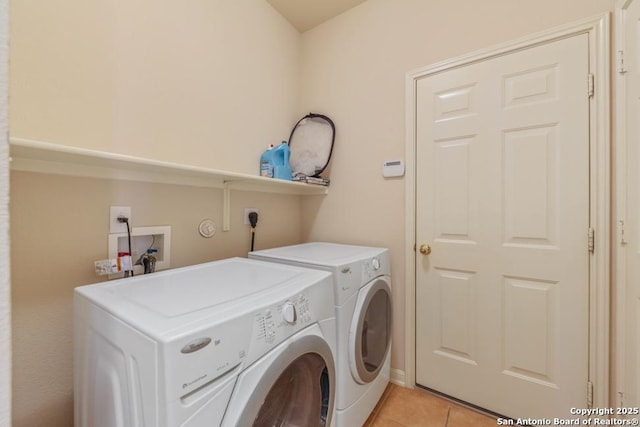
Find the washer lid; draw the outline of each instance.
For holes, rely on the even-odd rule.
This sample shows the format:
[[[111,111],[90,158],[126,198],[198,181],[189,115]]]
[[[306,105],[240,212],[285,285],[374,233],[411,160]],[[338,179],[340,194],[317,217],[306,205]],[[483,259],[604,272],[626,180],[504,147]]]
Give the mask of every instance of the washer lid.
[[[309,243],[252,252],[248,255],[252,258],[263,259],[278,259],[309,264],[336,267],[348,263],[373,257],[379,255],[387,249],[381,248],[347,245],[319,242]]]
[[[129,300],[133,303],[164,316],[173,317],[216,306],[280,285],[300,275],[297,271],[275,269],[270,265],[248,263],[240,260],[230,260],[225,262],[202,265],[156,277],[138,276],[135,284],[132,280],[121,282],[109,290],[120,298]]]
[[[294,295],[303,289],[322,280],[327,274],[318,276],[311,270],[241,258],[230,259],[128,278],[76,288],[76,293],[83,295],[106,310],[141,329],[153,334],[159,334],[190,322],[202,322],[205,318],[208,323],[219,322],[281,299]]]

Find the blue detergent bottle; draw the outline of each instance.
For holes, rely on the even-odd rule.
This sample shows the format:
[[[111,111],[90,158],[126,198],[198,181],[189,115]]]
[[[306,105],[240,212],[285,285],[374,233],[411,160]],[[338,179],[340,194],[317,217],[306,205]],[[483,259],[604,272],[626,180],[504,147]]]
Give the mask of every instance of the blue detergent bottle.
[[[263,152],[260,158],[260,176],[271,178],[275,177],[274,176],[273,151],[273,144],[270,144],[269,148]]]
[[[284,140],[280,145],[276,147],[271,150],[272,154],[273,170],[273,177],[278,179],[287,180],[291,181],[292,177],[292,170],[289,163],[290,153],[289,144]]]

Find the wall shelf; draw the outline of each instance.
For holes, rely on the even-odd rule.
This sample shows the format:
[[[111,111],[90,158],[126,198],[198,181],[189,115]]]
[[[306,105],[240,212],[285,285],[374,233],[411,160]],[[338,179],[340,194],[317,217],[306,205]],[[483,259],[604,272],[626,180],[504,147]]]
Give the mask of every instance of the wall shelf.
[[[107,179],[141,181],[155,183],[197,186],[223,189],[223,231],[229,231],[230,190],[266,192],[295,195],[324,195],[328,193],[328,187],[262,177],[257,175],[244,174],[132,156],[56,144],[19,138],[10,138],[10,159],[11,170]]]

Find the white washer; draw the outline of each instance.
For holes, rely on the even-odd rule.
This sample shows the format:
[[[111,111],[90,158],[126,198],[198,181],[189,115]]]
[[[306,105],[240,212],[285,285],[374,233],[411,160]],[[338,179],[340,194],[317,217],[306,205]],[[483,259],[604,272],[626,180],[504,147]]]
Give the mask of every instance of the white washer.
[[[74,295],[74,336],[75,426],[80,427],[189,427],[282,425],[329,426],[332,421],[335,391],[335,318],[330,273],[246,259],[235,258],[205,264],[76,288]]]
[[[337,385],[335,427],[349,427],[362,426],[377,403],[389,381],[390,371],[391,320],[392,316],[390,266],[388,249],[317,242],[252,252],[249,258],[301,266],[332,272],[336,310],[337,342]]]

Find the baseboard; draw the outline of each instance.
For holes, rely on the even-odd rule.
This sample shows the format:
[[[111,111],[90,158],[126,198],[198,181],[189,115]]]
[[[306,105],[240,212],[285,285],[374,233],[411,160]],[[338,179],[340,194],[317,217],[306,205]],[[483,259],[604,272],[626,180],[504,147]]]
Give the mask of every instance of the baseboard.
[[[398,369],[394,369],[393,367],[390,371],[390,382],[403,387],[406,387],[407,385],[405,382],[405,371]]]

